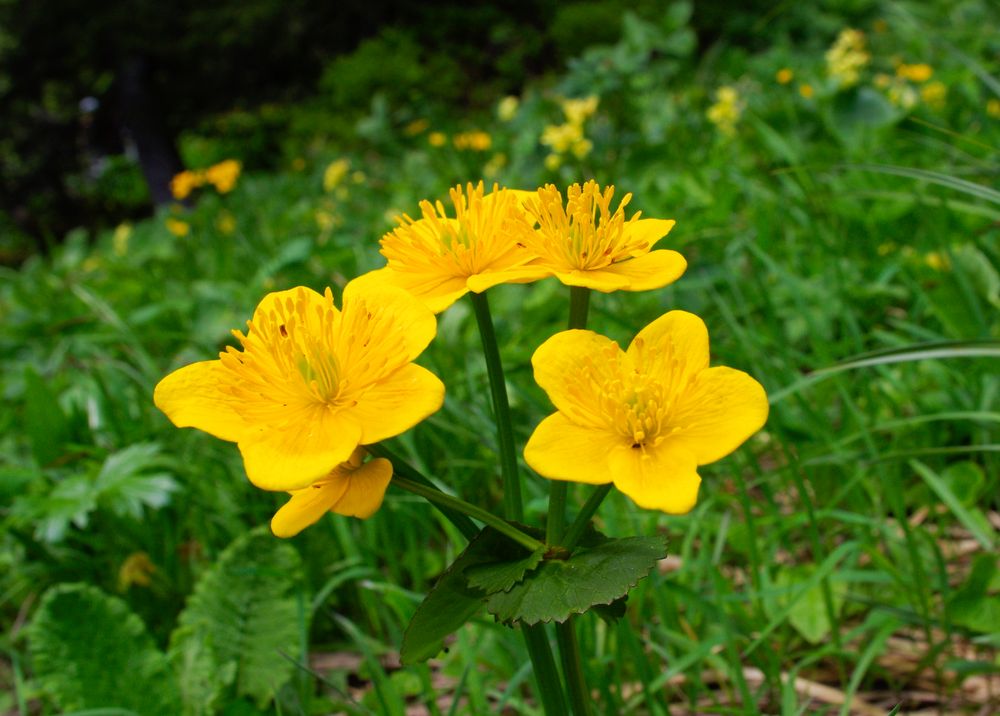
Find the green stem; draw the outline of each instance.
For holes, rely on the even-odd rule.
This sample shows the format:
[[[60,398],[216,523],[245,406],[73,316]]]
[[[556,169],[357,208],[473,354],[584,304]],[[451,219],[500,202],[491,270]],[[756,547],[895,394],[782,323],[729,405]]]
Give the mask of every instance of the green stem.
[[[523,625],[522,630],[534,671],[535,678],[544,711],[547,716],[562,716],[568,712],[561,684],[561,680],[555,663],[544,625],[540,623],[532,626]]]
[[[599,486],[595,492],[588,499],[567,532],[563,540],[561,545],[567,549],[572,549],[583,534],[584,531],[590,522],[591,518],[612,488],[612,483]]]
[[[532,551],[546,548],[545,544],[529,535],[502,519],[483,509],[441,491],[436,488],[419,483],[398,474],[392,478],[392,484],[446,508],[463,513],[488,525]]]
[[[511,418],[503,370],[486,293],[471,293],[470,295],[474,308],[481,338],[489,379],[497,427],[500,461],[504,492],[503,496],[505,517],[510,520],[523,521],[523,507]]]
[[[367,451],[373,455],[387,459],[392,463],[394,475],[405,477],[414,482],[436,490],[440,491],[433,482],[399,456],[380,443],[364,446]],[[466,539],[470,540],[478,534],[480,530],[465,513],[449,509],[440,505],[435,504],[436,508],[453,524]]]
[[[564,622],[556,624],[556,634],[558,643],[570,701],[575,716],[590,716],[590,698],[583,673],[582,665],[575,627],[575,620],[572,616]]]
[[[582,287],[572,286],[570,289],[570,306],[568,326],[569,329],[582,329],[586,328],[589,305],[590,289]]]

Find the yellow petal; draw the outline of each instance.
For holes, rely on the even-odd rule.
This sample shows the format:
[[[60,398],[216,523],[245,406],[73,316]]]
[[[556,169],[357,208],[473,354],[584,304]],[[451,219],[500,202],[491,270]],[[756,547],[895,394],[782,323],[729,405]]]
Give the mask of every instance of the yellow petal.
[[[648,244],[647,250],[669,233],[676,223],[674,220],[651,219],[641,219],[628,224],[627,235],[627,240],[629,243],[644,242]]]
[[[393,474],[392,464],[384,458],[374,458],[357,469],[349,472],[347,489],[331,509],[338,514],[366,519],[376,512],[382,504],[386,490]]]
[[[628,281],[626,290],[635,291],[642,291],[660,288],[677,280],[686,270],[687,262],[679,252],[668,250],[658,250],[630,259],[612,264],[603,269],[604,272],[622,277]]]
[[[360,396],[356,405],[348,410],[350,417],[361,427],[361,444],[370,444],[402,433],[438,410],[444,401],[444,385],[433,373],[418,365],[408,364],[388,378],[374,385]]]
[[[663,377],[678,387],[698,371],[705,369],[709,363],[709,341],[707,328],[702,320],[694,314],[683,311],[670,311],[646,326],[634,338],[628,349],[628,355],[638,364],[659,365],[672,373]]]
[[[235,409],[236,403],[231,395],[224,391],[226,371],[219,360],[198,362],[178,369],[161,380],[154,389],[154,403],[177,427],[194,427],[221,439],[235,442],[246,432],[247,426]]]
[[[270,523],[271,529],[275,536],[283,538],[293,537],[305,528],[315,523],[339,501],[349,487],[349,478],[343,478],[320,482],[294,492],[288,502],[277,511]]]
[[[468,289],[476,293],[480,293],[496,285],[507,283],[528,283],[546,278],[553,274],[550,270],[540,265],[523,265],[494,271],[485,271],[469,277],[467,281]]]
[[[263,298],[255,309],[252,320],[254,324],[261,325],[264,321],[264,317],[271,313],[276,313],[281,316],[290,316],[294,312],[286,310],[289,302],[295,303],[302,302],[306,305],[301,314],[312,318],[316,313],[317,309],[328,310],[332,307],[334,311],[338,310],[332,305],[332,299],[308,287],[300,286],[295,288],[269,293]]]
[[[656,509],[672,514],[684,514],[695,506],[700,482],[694,456],[682,449],[674,449],[662,444],[654,448],[633,448],[629,446],[620,446],[608,454],[608,458],[615,486],[634,501],[637,505],[646,509]]]
[[[469,291],[466,277],[444,276],[430,273],[421,275],[394,270],[388,267],[369,272],[355,279],[350,283],[363,285],[372,284],[390,285],[401,288],[409,292],[435,314],[441,313]]]
[[[608,453],[622,445],[622,438],[607,430],[577,426],[559,412],[547,417],[538,425],[528,441],[524,451],[526,463],[539,474],[547,478],[593,484],[606,484],[612,480],[607,460]]]
[[[436,334],[436,320],[434,314],[420,301],[404,289],[385,284],[380,285],[376,282],[360,282],[356,279],[346,285],[343,297],[344,325],[351,325],[348,315],[359,311],[368,314],[371,327],[391,332],[401,337],[406,349],[406,356],[396,356],[408,362],[417,357],[427,346]],[[372,340],[380,341],[379,333],[373,332]],[[386,320],[377,320],[384,316]]]
[[[699,465],[713,462],[729,454],[765,424],[769,409],[766,393],[760,383],[744,372],[725,367],[715,367],[701,371],[677,400],[671,420],[682,429],[667,439],[670,444],[680,446],[693,454]]]
[[[628,288],[630,282],[628,278],[619,274],[611,272],[605,269],[584,270],[574,269],[569,271],[561,270],[553,270],[553,274],[565,285],[583,287],[607,293]]]
[[[347,460],[360,442],[362,430],[359,424],[343,411],[334,414],[326,406],[319,405],[305,413],[289,420],[284,428],[262,427],[241,437],[239,444],[248,477],[253,484],[265,490],[290,491],[306,487],[326,476],[334,467]]]
[[[596,377],[601,385],[604,374],[613,375],[618,369],[623,354],[617,343],[592,331],[586,330],[569,330],[555,334],[544,342],[531,357],[536,382],[545,391],[556,408],[579,424],[597,427],[604,424],[596,412],[600,408],[589,387]]]

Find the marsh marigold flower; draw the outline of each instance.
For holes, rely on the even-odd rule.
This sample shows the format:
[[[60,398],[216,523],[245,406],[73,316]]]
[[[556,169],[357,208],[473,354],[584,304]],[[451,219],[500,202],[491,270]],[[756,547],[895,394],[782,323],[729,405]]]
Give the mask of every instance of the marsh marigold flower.
[[[291,492],[330,478],[331,471],[350,459],[356,448],[398,435],[440,409],[445,389],[440,380],[427,370],[412,363],[436,334],[435,316],[405,291],[387,286],[361,286],[351,282],[345,289],[342,309],[336,308],[329,288],[323,296],[305,286],[269,294],[259,303],[245,333],[233,331],[243,350],[229,346],[217,359],[191,364],[170,374],[157,385],[153,401],[179,427],[194,427],[239,445],[249,481],[262,489]]]
[[[381,239],[381,253],[387,260],[387,267],[369,273],[357,280],[402,287],[424,302],[435,313],[441,312],[469,291],[480,293],[497,284],[530,282],[550,275],[544,268],[527,265],[535,257],[517,242],[532,229],[518,203],[518,193],[495,186],[487,195],[481,182],[451,189],[450,194],[455,216],[449,218],[442,202],[421,201],[422,219],[415,220],[406,215],[396,220],[401,224]]]
[[[789,68],[782,68],[777,71],[775,76],[776,80],[779,84],[785,85],[791,82],[794,77],[793,71]]]
[[[568,188],[566,203],[558,189],[550,184],[533,193],[520,192],[525,213],[538,225],[537,230],[524,236],[521,241],[530,252],[538,256],[535,262],[566,285],[586,287],[605,292],[620,290],[648,290],[662,287],[679,278],[686,269],[686,261],[677,251],[650,249],[674,227],[675,220],[642,219],[639,212],[626,220],[625,209],[633,196],[626,193],[615,210],[611,205],[615,189],[612,185],[602,191],[595,181],[588,181],[584,185],[574,184]]]
[[[204,184],[204,176],[199,172],[195,172],[188,170],[184,170],[173,177],[170,183],[170,189],[173,197],[178,200],[184,200],[191,194],[193,190]]]
[[[857,84],[860,78],[860,71],[870,62],[870,55],[867,51],[864,33],[858,30],[850,28],[844,28],[825,55],[828,74],[837,82],[840,87],[846,88]]]
[[[309,486],[291,492],[292,497],[274,516],[271,521],[272,532],[279,537],[291,537],[313,524],[328,512],[365,519],[371,516],[381,506],[385,492],[393,474],[392,466],[388,459],[376,458],[363,462],[367,451],[358,447],[347,461],[337,466],[327,475]]]
[[[641,507],[679,514],[687,512],[695,505],[700,481],[697,468],[728,455],[764,425],[769,410],[763,386],[747,374],[727,367],[709,367],[708,331],[700,318],[685,311],[671,311],[642,329],[625,352],[609,339],[588,330],[570,330],[553,335],[532,356],[535,378],[559,411],[540,422],[523,451],[528,465],[546,478],[594,484],[612,483]]]

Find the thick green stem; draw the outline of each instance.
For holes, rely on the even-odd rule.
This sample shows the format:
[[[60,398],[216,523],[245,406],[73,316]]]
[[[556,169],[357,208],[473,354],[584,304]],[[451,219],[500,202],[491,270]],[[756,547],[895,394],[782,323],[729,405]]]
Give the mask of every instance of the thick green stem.
[[[570,306],[568,326],[569,329],[582,329],[586,328],[589,305],[590,289],[576,286],[570,287]]]
[[[397,474],[392,478],[392,484],[446,508],[463,513],[488,525],[532,551],[543,549],[547,546],[540,541],[523,532],[504,520],[483,509],[440,491],[436,488],[416,482],[410,479]]]
[[[556,632],[564,673],[566,677],[567,689],[572,710],[576,716],[590,716],[590,698],[583,673],[582,665],[575,627],[575,620],[572,616],[564,622],[556,624]]]
[[[568,713],[559,675],[543,623],[531,626],[523,625],[522,630],[532,663],[536,682],[544,711],[547,716],[563,716]]]
[[[599,486],[595,492],[591,495],[570,527],[563,540],[561,545],[567,549],[572,549],[580,538],[590,522],[591,518],[612,488],[612,483]]]
[[[504,375],[486,293],[472,293],[470,296],[474,307],[482,343],[490,384],[498,435],[499,453],[504,492],[503,496],[505,516],[510,520],[523,521],[523,507],[511,417]]]

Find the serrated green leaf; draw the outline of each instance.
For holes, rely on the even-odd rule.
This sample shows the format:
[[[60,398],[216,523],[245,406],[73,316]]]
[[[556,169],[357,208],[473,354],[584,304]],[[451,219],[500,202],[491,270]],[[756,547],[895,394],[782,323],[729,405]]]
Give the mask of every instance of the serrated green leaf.
[[[480,590],[487,595],[500,591],[507,591],[523,579],[526,573],[536,568],[541,561],[545,553],[545,549],[538,549],[524,557],[511,561],[489,563],[465,569],[468,586],[473,589]]]
[[[180,698],[175,679],[164,654],[158,650],[142,622],[122,600],[105,594],[94,587],[82,583],[55,586],[46,593],[27,633],[36,676],[43,691],[52,698],[63,712],[104,708],[126,709],[142,716],[175,716],[180,710]]]
[[[187,713],[208,713],[222,692],[234,684],[237,696],[249,696],[263,709],[292,675],[294,664],[287,656],[298,654],[300,620],[297,593],[302,587],[301,561],[295,549],[274,537],[264,529],[257,529],[235,540],[220,556],[217,563],[202,576],[179,619],[178,625],[171,637],[169,656],[179,676]]]
[[[552,621],[564,622],[571,614],[584,612],[598,604],[608,605],[623,596],[653,569],[658,560],[666,557],[666,543],[663,537],[630,537],[609,540],[590,548],[581,549],[565,560],[547,560],[507,592],[500,592],[490,595],[487,600],[487,610],[503,622],[519,622],[530,624]]]
[[[526,549],[491,528],[486,528],[470,541],[469,545],[442,574],[425,599],[418,607],[405,631],[400,653],[402,664],[407,665],[418,663],[437,655],[443,647],[444,639],[463,625],[482,609],[484,592],[468,587],[466,572],[477,565],[524,559]]]

